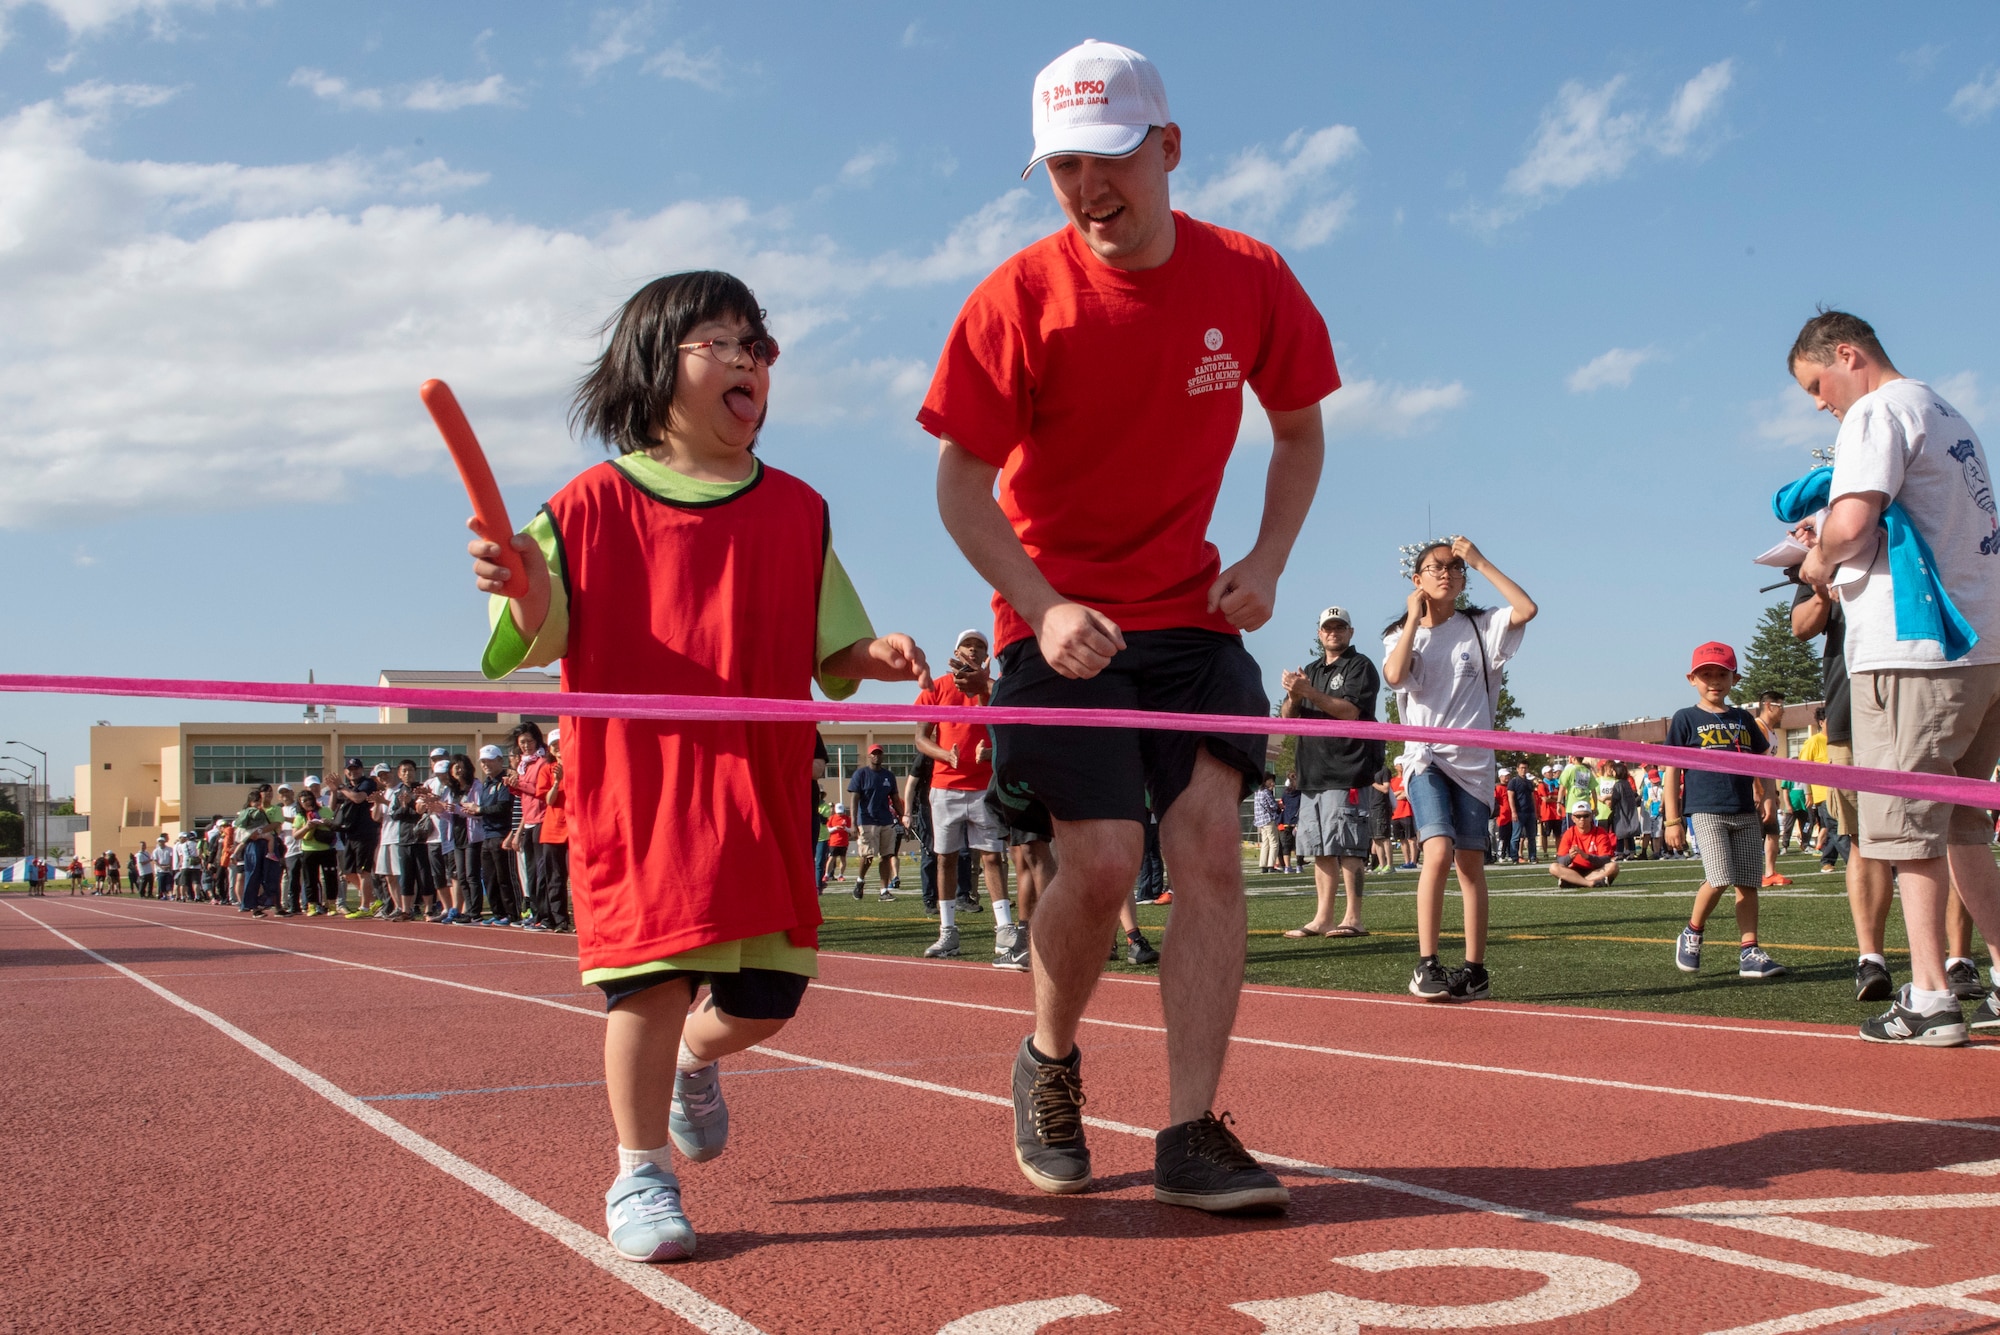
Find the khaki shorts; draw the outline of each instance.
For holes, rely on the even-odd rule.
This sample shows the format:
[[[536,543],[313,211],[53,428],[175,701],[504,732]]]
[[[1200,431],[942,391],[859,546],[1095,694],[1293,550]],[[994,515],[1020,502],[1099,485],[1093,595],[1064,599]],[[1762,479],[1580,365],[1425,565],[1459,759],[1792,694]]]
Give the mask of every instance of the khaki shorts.
[[[895,856],[899,827],[892,825],[864,825],[859,828],[859,852],[863,857],[884,858]]]
[[[2000,756],[2000,663],[1944,669],[1861,672],[1852,674],[1853,753],[1856,766],[1989,779]],[[1910,861],[1944,856],[1947,846],[1985,846],[1991,839],[1991,817],[1979,809],[1861,792],[1858,799],[1862,855],[1888,861]]]
[[[1856,792],[1829,787],[1827,804],[1835,817],[1837,835],[1852,838],[1860,832]],[[1852,766],[1855,762],[1852,743],[1836,743],[1829,741],[1827,745],[1827,761],[1834,765]]]

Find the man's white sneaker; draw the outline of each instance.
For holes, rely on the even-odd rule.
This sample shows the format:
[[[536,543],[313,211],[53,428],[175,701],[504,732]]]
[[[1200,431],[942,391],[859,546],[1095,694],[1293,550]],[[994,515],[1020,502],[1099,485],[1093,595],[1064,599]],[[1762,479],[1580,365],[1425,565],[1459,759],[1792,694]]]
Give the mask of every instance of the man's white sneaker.
[[[958,958],[960,953],[958,929],[954,926],[942,928],[940,938],[923,952],[926,958]]]

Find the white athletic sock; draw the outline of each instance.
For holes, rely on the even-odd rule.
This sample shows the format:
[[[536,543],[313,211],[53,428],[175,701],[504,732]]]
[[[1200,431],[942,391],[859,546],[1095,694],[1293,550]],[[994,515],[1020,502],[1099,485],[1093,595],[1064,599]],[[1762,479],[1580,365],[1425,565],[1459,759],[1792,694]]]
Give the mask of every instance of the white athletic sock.
[[[1011,902],[1003,898],[993,902],[993,909],[996,927],[1004,927],[1010,925],[1012,921]]]
[[[666,1171],[671,1172],[671,1145],[664,1145],[654,1149],[636,1150],[626,1148],[621,1145],[618,1150],[620,1177],[628,1175],[642,1164],[651,1163]]]
[[[1976,962],[1970,958],[1964,957],[1948,957],[1945,963],[1947,970],[1957,964],[1964,964],[1973,967],[1976,973]]]
[[[1882,954],[1876,953],[1867,953],[1859,956],[1860,960],[1865,962],[1870,961],[1874,962],[1885,969],[1887,968],[1886,958]]]
[[[1921,990],[1911,986],[1909,990],[1909,1008],[1920,1015],[1929,1016],[1957,1009],[1958,1005],[1957,999],[1949,989],[1933,992]]]
[[[684,1039],[680,1046],[676,1066],[676,1070],[684,1072],[697,1070],[711,1063],[707,1060],[696,1057],[688,1046]]]
[[[956,923],[956,907],[954,899],[940,892],[939,901],[939,909],[942,928],[948,930],[955,929]]]

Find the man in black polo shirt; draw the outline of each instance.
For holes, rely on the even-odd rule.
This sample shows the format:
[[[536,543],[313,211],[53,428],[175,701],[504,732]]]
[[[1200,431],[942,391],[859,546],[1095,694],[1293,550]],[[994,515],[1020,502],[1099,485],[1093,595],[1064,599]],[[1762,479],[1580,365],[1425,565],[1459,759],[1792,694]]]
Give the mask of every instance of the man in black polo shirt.
[[[361,757],[349,757],[345,763],[343,780],[335,789],[330,812],[336,823],[340,837],[338,868],[339,876],[353,883],[359,908],[346,916],[358,917],[373,907],[373,875],[379,837],[379,827],[372,804],[380,785],[365,773],[366,767]]]
[[[1312,921],[1285,934],[1295,939],[1314,936],[1345,937],[1367,935],[1360,918],[1363,884],[1370,847],[1369,798],[1371,787],[1384,762],[1381,742],[1329,737],[1299,737],[1296,746],[1296,775],[1301,798],[1296,838],[1300,856],[1313,858],[1317,903]],[[1281,717],[1373,721],[1381,684],[1376,664],[1352,647],[1353,630],[1349,613],[1337,604],[1321,612],[1318,635],[1323,656],[1298,671],[1285,671],[1280,679],[1285,692]],[[1333,918],[1336,873],[1346,896],[1346,915],[1336,923]]]

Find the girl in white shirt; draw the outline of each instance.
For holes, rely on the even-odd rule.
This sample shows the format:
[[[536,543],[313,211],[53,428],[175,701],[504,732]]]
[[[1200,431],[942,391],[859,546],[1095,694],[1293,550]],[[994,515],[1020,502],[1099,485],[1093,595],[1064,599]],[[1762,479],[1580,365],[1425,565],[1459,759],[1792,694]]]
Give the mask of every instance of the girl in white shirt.
[[[1518,649],[1526,623],[1538,614],[1536,603],[1462,535],[1406,549],[1405,572],[1414,583],[1403,618],[1385,628],[1383,681],[1395,690],[1402,723],[1421,727],[1493,729],[1503,668]],[[1484,961],[1487,927],[1487,891],[1484,868],[1496,759],[1492,749],[1445,743],[1410,742],[1403,754],[1407,793],[1422,854],[1417,900],[1420,958],[1408,988],[1413,995],[1428,1001],[1484,999],[1490,992]],[[1446,972],[1438,959],[1446,875],[1455,861],[1463,895],[1466,954],[1464,967]],[[1469,569],[1480,572],[1508,602],[1505,609],[1460,608]]]

